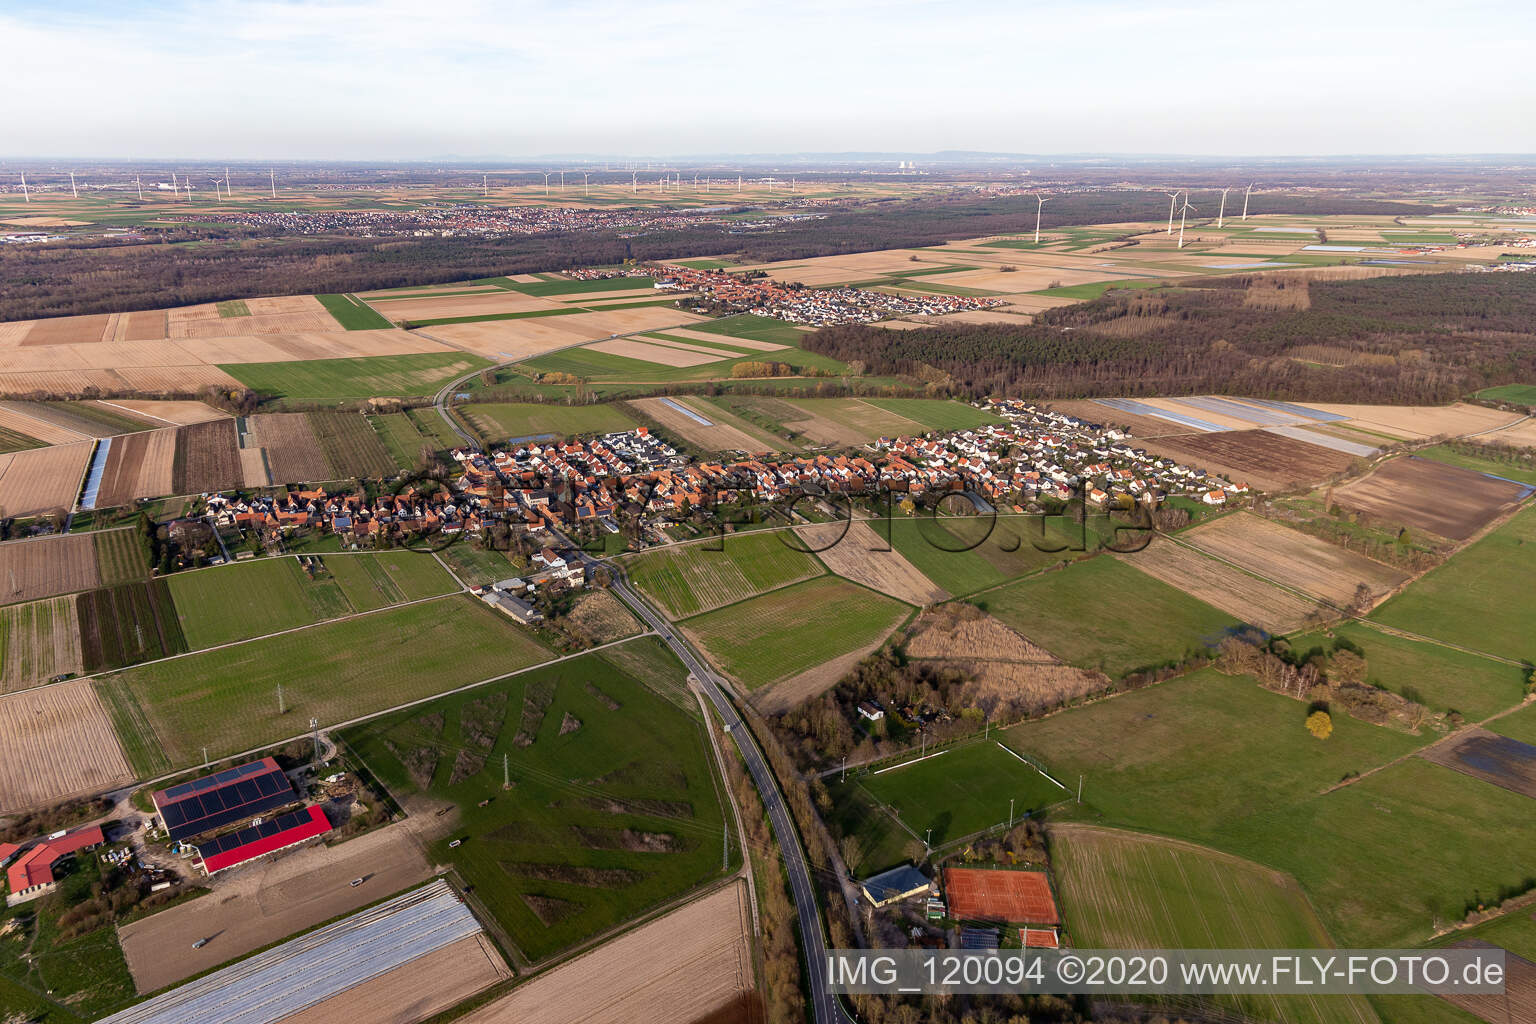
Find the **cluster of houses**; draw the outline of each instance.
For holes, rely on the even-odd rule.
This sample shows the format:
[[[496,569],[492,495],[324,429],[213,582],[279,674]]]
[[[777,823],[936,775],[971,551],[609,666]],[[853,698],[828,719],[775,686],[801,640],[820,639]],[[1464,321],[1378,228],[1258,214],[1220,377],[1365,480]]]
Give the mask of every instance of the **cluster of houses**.
[[[24,845],[0,842],[0,866],[5,867],[8,891],[7,906],[12,906],[35,899],[54,890],[68,861],[77,854],[102,846],[106,840],[102,829],[98,824],[72,831],[61,831]]]
[[[1005,304],[1005,300],[991,297],[970,297],[950,295],[898,295],[845,286],[822,288],[790,286],[764,278],[748,279],[719,270],[698,270],[684,267],[671,266],[649,268],[658,289],[696,293],[716,303],[734,309],[797,324],[820,327],[854,323],[870,323],[885,319],[916,315],[938,315],[973,310],[983,310]]]
[[[370,542],[379,534],[399,536],[429,532],[451,534],[482,529],[481,510],[456,498],[448,488],[433,486],[430,481],[403,487],[398,492],[377,495],[330,493],[323,488],[290,490],[281,495],[227,496],[215,493],[207,501],[208,514],[215,524],[261,534],[299,528],[319,529],[360,542]]]

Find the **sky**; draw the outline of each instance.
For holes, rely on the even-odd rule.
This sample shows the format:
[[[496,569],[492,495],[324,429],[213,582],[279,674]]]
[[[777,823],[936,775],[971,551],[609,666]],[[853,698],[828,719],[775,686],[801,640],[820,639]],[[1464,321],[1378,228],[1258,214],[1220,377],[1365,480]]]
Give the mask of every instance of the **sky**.
[[[1289,0],[1285,3],[1058,0],[762,0],[570,0],[554,4],[511,0],[210,0],[153,3],[5,0],[0,19],[10,97],[0,118],[0,156],[363,160],[516,159],[551,154],[678,156],[703,153],[888,152],[1137,153],[1247,155],[1536,152],[1535,4],[1525,0]]]

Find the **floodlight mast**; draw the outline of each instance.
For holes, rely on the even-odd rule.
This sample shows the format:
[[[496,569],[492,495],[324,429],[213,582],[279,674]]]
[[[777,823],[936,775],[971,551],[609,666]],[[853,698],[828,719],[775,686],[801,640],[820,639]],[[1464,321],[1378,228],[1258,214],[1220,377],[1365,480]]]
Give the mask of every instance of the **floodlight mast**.
[[[1224,188],[1221,192],[1221,202],[1218,217],[1217,227],[1220,228],[1223,226],[1224,216],[1224,209],[1227,196],[1231,188]]]
[[[1175,211],[1175,207],[1178,197],[1181,193],[1177,191],[1173,193],[1167,193],[1170,198],[1170,210],[1167,229],[1167,234],[1171,236],[1173,227],[1173,219]]]
[[[1037,193],[1037,219],[1034,237],[1034,243],[1037,247],[1040,243],[1041,215],[1043,207],[1043,203],[1050,200]]]

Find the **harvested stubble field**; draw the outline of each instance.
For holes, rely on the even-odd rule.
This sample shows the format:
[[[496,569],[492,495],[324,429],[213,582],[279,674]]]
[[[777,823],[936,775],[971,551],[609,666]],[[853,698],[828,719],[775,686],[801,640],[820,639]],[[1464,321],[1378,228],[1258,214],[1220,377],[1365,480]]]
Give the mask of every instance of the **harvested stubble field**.
[[[165,428],[118,436],[113,439],[95,502],[95,508],[110,508],[125,505],[137,498],[162,496],[174,493],[173,471],[177,441],[177,427]]]
[[[1309,408],[1344,416],[1361,427],[1405,439],[1421,439],[1443,435],[1455,437],[1509,425],[1522,417],[1517,413],[1504,412],[1464,403],[1441,407],[1354,405],[1306,403]]]
[[[1328,948],[1333,944],[1299,885],[1287,874],[1204,847],[1150,835],[1065,823],[1052,827],[1052,854],[1071,945],[1088,948]],[[1223,997],[1217,1001],[1259,1019],[1298,1024],[1376,1024],[1377,1019],[1365,997],[1246,997]]]
[[[396,824],[358,837],[336,846],[309,846],[273,859],[264,859],[223,876],[217,892],[167,909],[124,926],[118,931],[125,958],[140,994],[155,991],[339,916],[429,879],[432,870],[410,825]],[[217,935],[219,939],[196,951],[180,940],[186,934]],[[347,884],[351,879],[366,876],[366,883],[354,888]],[[334,1019],[374,1020],[370,1017]]]
[[[21,602],[96,588],[102,581],[97,562],[96,534],[69,534],[0,543],[0,586],[4,587],[0,602]]]
[[[1181,535],[1183,540],[1205,552],[1287,588],[1343,608],[1354,600],[1358,586],[1364,582],[1376,599],[1406,579],[1405,573],[1250,513],[1238,512],[1201,525]]]
[[[718,550],[719,540],[688,544],[639,555],[628,563],[629,578],[648,595],[655,599],[672,618],[681,618],[728,605],[778,587],[817,576],[824,571],[813,557],[788,545],[774,533],[742,533],[723,538],[723,550]]]
[[[624,338],[602,341],[586,346],[587,350],[633,359],[668,367],[691,367],[720,361],[728,356],[722,351],[690,351],[636,339]]]
[[[797,527],[795,532],[833,573],[913,605],[922,606],[945,600],[949,595],[925,576],[863,521]]]
[[[748,424],[714,406],[697,399],[689,400],[675,397],[670,399],[654,398],[637,399],[631,403],[646,416],[687,442],[707,451],[742,451],[753,453],[781,450],[785,445],[778,439],[758,432]],[[708,426],[676,408],[679,404],[709,422]],[[727,418],[736,422],[726,422]]]
[[[271,480],[281,484],[325,481],[335,477],[309,416],[302,414],[258,414],[247,418],[247,443],[263,449]]]
[[[335,412],[316,412],[307,414],[311,428],[330,467],[330,479],[353,477],[385,477],[397,471],[395,460],[366,417],[358,413]],[[274,468],[273,479],[281,479]]]
[[[1536,747],[1526,743],[1479,728],[1472,728],[1457,733],[1446,741],[1425,748],[1419,755],[1423,758],[1524,796],[1536,798]]]
[[[1530,491],[1527,487],[1461,467],[1413,456],[1391,459],[1366,476],[1330,490],[1330,502],[1364,514],[1375,521],[1426,531],[1453,540],[1467,540]]]
[[[58,675],[83,671],[79,626],[75,611],[75,598],[59,597],[0,608],[0,692],[11,692],[29,687]]]
[[[965,604],[949,604],[924,614],[910,627],[903,645],[907,657],[917,660],[929,660],[964,670],[975,680],[967,688],[965,701],[968,706],[990,707],[994,705],[1017,711],[1040,711],[1106,689],[1111,681],[1102,673],[1073,668],[991,616]]]
[[[1283,589],[1238,568],[1166,538],[1158,537],[1142,551],[1115,556],[1145,573],[1237,618],[1275,635],[1288,633],[1300,627],[1315,613],[1327,613],[1318,603]]]
[[[0,697],[0,813],[58,802],[67,798],[106,790],[130,780],[134,776],[116,739],[111,722],[90,680],[79,679],[59,684],[39,687]]]
[[[98,404],[130,413],[153,422],[161,422],[171,425],[184,425],[226,418],[228,414],[199,401],[112,399]]]
[[[687,1024],[729,1005],[754,988],[754,978],[749,937],[750,924],[744,883],[735,882],[605,944],[555,969],[464,1018],[465,1024],[599,1024],[622,1021],[628,1024]]]
[[[92,436],[34,413],[35,406],[27,406],[20,403],[0,403],[0,427],[30,437],[47,445],[65,444],[85,440]]]
[[[483,932],[467,937],[368,980],[283,1019],[277,1024],[333,1024],[338,1021],[365,1021],[369,1024],[418,1024],[513,975],[491,940]]]
[[[834,577],[823,577],[776,590],[737,604],[689,619],[684,625],[719,666],[752,690],[791,677],[883,640],[911,611],[910,606]]]
[[[1354,456],[1257,429],[1165,437],[1144,443],[1147,450],[1225,477],[1235,483],[1245,483],[1265,491],[1288,490],[1311,486],[1329,477],[1344,473],[1354,462]]]
[[[72,508],[78,496],[87,464],[94,447],[94,442],[84,441],[70,444],[40,448],[0,455],[0,512],[7,516],[25,516]]]
[[[243,476],[235,423],[227,419],[194,424],[178,428],[172,479],[172,493],[179,495],[231,490],[242,486]]]

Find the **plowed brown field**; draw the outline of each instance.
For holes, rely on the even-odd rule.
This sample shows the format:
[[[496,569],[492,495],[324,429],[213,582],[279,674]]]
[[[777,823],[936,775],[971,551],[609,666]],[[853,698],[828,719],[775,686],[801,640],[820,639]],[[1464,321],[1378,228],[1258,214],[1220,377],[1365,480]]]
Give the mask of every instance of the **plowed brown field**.
[[[1361,512],[1380,522],[1424,530],[1452,540],[1466,540],[1525,495],[1527,488],[1519,484],[1490,477],[1476,471],[1417,457],[1393,458],[1368,475],[1331,491],[1334,504]]]
[[[253,437],[247,440],[266,450],[266,460],[272,481],[282,483],[315,482],[329,479],[333,476],[332,469],[308,416],[304,414],[257,414],[246,420]]]
[[[109,719],[90,680],[78,679],[64,683],[34,688],[0,697],[0,813],[58,802],[67,798],[106,790],[130,780],[133,775],[115,736]]]
[[[0,603],[28,601],[50,596],[93,589],[101,585],[93,534],[72,534],[0,543]]]
[[[1181,534],[1183,539],[1201,550],[1287,587],[1342,607],[1352,603],[1359,583],[1367,584],[1376,599],[1406,578],[1403,573],[1367,558],[1246,512],[1227,515]]]
[[[28,450],[0,456],[0,510],[7,516],[24,516],[71,509],[79,493],[85,468],[95,442],[85,441],[75,443]]]
[[[1348,470],[1354,460],[1353,456],[1257,429],[1189,434],[1146,441],[1143,446],[1154,454],[1170,456],[1181,462],[1222,476],[1232,481],[1271,491],[1307,487]]]
[[[1223,562],[1159,536],[1145,549],[1136,553],[1115,556],[1144,572],[1243,621],[1275,634],[1288,633],[1300,627],[1314,611],[1320,610],[1319,605]]]

